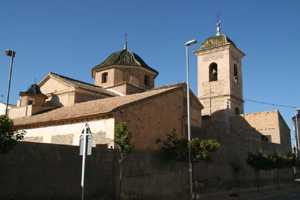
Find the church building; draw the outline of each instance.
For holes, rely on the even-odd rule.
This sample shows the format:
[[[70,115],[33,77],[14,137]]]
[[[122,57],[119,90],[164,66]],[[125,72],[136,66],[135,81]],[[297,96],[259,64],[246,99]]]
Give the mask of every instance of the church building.
[[[180,136],[187,137],[186,87],[185,83],[156,87],[155,80],[159,72],[147,64],[140,56],[128,49],[127,42],[122,50],[110,54],[103,62],[91,68],[91,74],[95,83],[88,83],[55,73],[50,72],[37,84],[33,84],[25,91],[20,93],[20,98],[16,107],[9,110],[9,117],[14,120],[15,129],[22,129],[26,130],[25,141],[72,145],[79,145],[79,138],[81,131],[87,122],[90,126],[95,145],[105,144],[110,148],[114,148],[114,130],[117,122],[126,122],[132,137],[132,141],[137,149],[158,149],[157,139],[163,140],[174,128]],[[229,37],[222,33],[220,23],[218,23],[216,34],[206,39],[194,53],[197,58],[197,74],[198,86],[197,96],[191,91],[191,123],[194,136],[208,135],[207,137],[225,138],[227,134],[234,134],[246,138],[249,133],[257,143],[265,142],[279,145],[282,151],[290,151],[290,131],[279,111],[252,113],[244,113],[242,60],[245,55]],[[215,133],[221,130],[224,132],[224,136],[210,135],[211,131]]]

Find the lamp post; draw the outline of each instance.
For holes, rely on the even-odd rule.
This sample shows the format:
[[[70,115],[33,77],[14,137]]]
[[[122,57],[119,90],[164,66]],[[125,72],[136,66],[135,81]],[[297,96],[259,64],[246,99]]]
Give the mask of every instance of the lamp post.
[[[10,61],[9,72],[9,76],[8,87],[7,94],[6,105],[5,114],[7,117],[8,113],[8,107],[10,95],[11,82],[12,76],[13,65],[15,54],[16,56],[16,52],[10,49],[6,50],[5,51],[6,56],[11,57]]]
[[[299,153],[299,132],[298,128],[299,128],[298,122],[298,118],[299,110],[296,110],[295,121],[294,120],[295,126],[295,132],[296,148],[296,152],[295,152],[298,159]]]
[[[193,199],[193,177],[191,151],[191,147],[190,143],[191,139],[191,131],[190,108],[190,96],[189,77],[189,47],[197,43],[197,40],[193,39],[184,43],[185,48],[186,60],[186,86],[187,104],[187,122],[188,140],[189,141],[188,148],[188,152],[189,178],[190,195],[190,199]]]

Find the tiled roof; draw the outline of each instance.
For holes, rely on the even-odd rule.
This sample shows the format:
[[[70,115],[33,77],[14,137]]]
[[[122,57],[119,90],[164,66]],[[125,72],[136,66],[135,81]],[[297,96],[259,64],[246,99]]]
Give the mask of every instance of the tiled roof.
[[[94,78],[94,72],[98,71],[106,67],[113,66],[135,66],[144,68],[149,70],[155,73],[156,74],[158,74],[158,71],[157,71],[146,64],[142,58],[135,53],[130,51],[127,48],[123,49],[123,50],[115,52],[110,55],[101,63],[93,67],[92,71],[92,75]]]
[[[231,44],[235,47],[236,47],[235,43],[227,36],[223,34],[216,36],[212,36],[208,38],[203,42],[202,43],[200,47],[197,51],[205,50],[220,47],[226,45]]]
[[[185,84],[177,84],[175,85],[167,86],[158,88],[141,93],[134,94],[130,95],[113,97],[95,100],[90,101],[81,103],[74,104],[73,106],[69,106],[63,107],[44,113],[36,115],[29,117],[18,118],[13,120],[15,127],[23,127],[27,125],[41,124],[46,123],[57,122],[66,120],[79,119],[87,117],[100,115],[105,115],[110,113],[116,109],[129,104],[161,94],[180,88],[184,88]]]
[[[114,93],[103,88],[90,83],[88,83],[78,80],[72,78],[57,74],[57,73],[50,72],[48,75],[59,79],[72,85],[72,86],[87,90],[95,92],[104,94],[108,96],[116,96],[118,95]]]

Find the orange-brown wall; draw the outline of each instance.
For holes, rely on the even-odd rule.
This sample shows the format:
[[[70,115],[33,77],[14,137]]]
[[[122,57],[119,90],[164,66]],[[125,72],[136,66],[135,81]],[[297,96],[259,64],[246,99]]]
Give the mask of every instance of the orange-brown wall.
[[[126,122],[130,131],[132,135],[132,142],[137,149],[158,149],[160,144],[156,144],[157,139],[164,140],[167,134],[171,132],[172,129],[176,129],[176,132],[181,136],[186,136],[186,123],[185,92],[181,87],[180,89],[175,90],[156,96],[147,99],[141,102],[125,107],[121,109],[115,113],[115,122]],[[192,112],[192,119],[198,119],[193,121],[192,125],[201,126],[201,110]],[[201,108],[198,104],[192,103],[195,110]]]

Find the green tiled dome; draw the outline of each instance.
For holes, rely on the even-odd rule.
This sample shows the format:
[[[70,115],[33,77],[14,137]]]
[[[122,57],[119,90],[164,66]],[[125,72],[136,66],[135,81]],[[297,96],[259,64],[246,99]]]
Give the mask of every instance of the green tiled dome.
[[[92,72],[93,78],[96,71],[99,71],[106,67],[113,66],[136,66],[140,67],[145,68],[152,71],[156,74],[158,74],[158,72],[157,71],[146,64],[141,57],[125,48],[125,49],[113,53],[109,56],[101,63],[93,67]]]

